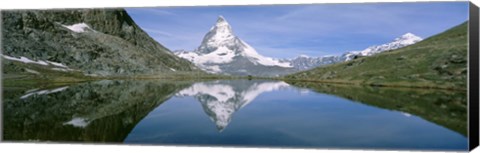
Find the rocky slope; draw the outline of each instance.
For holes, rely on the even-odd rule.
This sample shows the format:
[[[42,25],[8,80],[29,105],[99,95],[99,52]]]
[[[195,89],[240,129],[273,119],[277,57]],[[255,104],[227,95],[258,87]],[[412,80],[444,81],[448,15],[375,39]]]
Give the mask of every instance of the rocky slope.
[[[182,71],[191,72],[199,72],[198,68],[189,62],[176,56],[163,46],[155,41],[137,25],[127,13],[122,9],[83,9],[79,10],[26,10],[2,11],[2,19],[3,23],[2,30],[2,46],[4,67],[9,67],[5,73],[11,73],[26,72],[25,64],[41,66],[38,62],[47,62],[48,69],[57,68],[61,65],[72,70],[77,70],[85,74],[91,75],[112,76],[125,76],[141,74],[144,75],[154,75],[170,73]],[[24,60],[35,61],[29,63]]]

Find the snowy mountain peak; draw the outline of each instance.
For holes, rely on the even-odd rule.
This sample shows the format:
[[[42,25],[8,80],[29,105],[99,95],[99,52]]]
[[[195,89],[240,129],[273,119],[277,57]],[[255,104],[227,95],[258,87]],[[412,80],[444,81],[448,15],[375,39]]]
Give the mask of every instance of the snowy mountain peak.
[[[201,44],[197,49],[192,52],[175,52],[176,55],[192,62],[207,72],[216,73],[223,73],[245,75],[251,75],[256,74],[252,71],[259,71],[259,69],[271,69],[271,67],[282,68],[292,68],[291,64],[287,62],[283,62],[269,57],[265,57],[259,54],[255,49],[239,38],[234,34],[232,28],[223,16],[219,16],[216,23],[212,27],[206,35],[205,35]],[[248,67],[238,67],[244,65],[252,65]]]
[[[422,40],[422,38],[411,33],[407,33],[399,37],[394,40],[396,42],[401,42],[405,44],[412,44]]]
[[[224,18],[223,16],[219,16],[216,23],[212,27],[208,33],[204,36],[202,43],[197,50],[200,53],[206,54],[216,50],[221,47],[225,47],[229,48],[234,47],[231,45],[235,45],[235,42],[239,42],[238,41],[235,35],[234,35],[231,27],[228,23]]]
[[[215,28],[219,29],[220,28],[226,28],[231,31],[231,27],[227,21],[224,17],[220,15],[217,20],[216,23],[211,29],[212,31]]]
[[[406,46],[411,45],[420,41],[423,40],[423,39],[411,33],[407,33],[397,38],[395,38],[393,42],[388,43],[380,45],[374,46],[369,47],[361,51],[357,52],[359,55],[364,56],[371,56],[371,55],[386,51],[401,48]],[[350,53],[354,53],[356,52],[352,52]]]
[[[412,33],[408,32],[403,35],[400,37],[418,37]]]
[[[221,15],[220,14],[217,20],[217,24],[221,23],[222,24],[228,24],[228,23],[225,18]]]

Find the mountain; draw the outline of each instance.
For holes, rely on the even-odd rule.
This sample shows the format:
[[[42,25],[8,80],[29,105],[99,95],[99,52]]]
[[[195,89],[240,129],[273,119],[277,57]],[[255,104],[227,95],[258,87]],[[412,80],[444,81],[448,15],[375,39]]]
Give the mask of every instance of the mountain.
[[[123,9],[79,9],[75,10],[14,10],[2,11],[2,44],[1,48],[3,52],[4,74],[19,73],[39,75],[53,71],[60,73],[74,72],[86,75],[97,76],[120,76],[143,75],[159,75],[182,72],[201,72],[198,68],[188,61],[176,56],[166,48],[157,42],[141,29]]]
[[[409,46],[381,53],[375,54],[371,56],[353,59],[349,61],[316,68],[306,71],[300,72],[286,76],[285,79],[292,80],[299,80],[325,82],[335,82],[359,84],[365,84],[381,86],[396,86],[419,87],[442,88],[465,90],[467,81],[467,52],[468,48],[467,37],[467,22],[446,31]]]
[[[260,55],[255,49],[239,38],[234,34],[232,28],[226,20],[220,15],[216,23],[204,37],[200,46],[193,51],[181,51],[175,52],[176,55],[192,62],[199,67],[204,70],[211,73],[219,73],[224,74],[246,76],[244,75],[267,76],[273,76],[290,73],[294,70],[290,63],[267,57]]]
[[[343,54],[339,56],[332,56],[314,57],[310,57],[303,55],[297,57],[293,59],[282,60],[291,63],[296,69],[301,70],[305,70],[314,68],[320,66],[330,64],[338,63],[348,61],[360,56],[372,56],[372,55],[391,50],[397,49],[411,45],[421,41],[423,39],[411,33],[407,33],[397,38],[396,38],[391,42],[384,44],[372,46],[360,51],[350,51]]]
[[[256,97],[265,92],[275,91],[289,86],[287,83],[279,81],[259,81],[239,80],[234,82],[230,81],[216,81],[203,83],[197,83],[177,93],[176,96],[181,97],[187,97],[191,96],[197,99],[201,104],[205,112],[216,125],[217,129],[220,131],[224,130],[230,122],[233,114],[253,101]]]
[[[301,55],[297,57],[292,59],[285,59],[282,61],[289,62],[290,62],[298,71],[305,70],[320,66],[325,65],[337,63],[343,61],[340,61],[340,57],[338,56],[328,56],[316,57],[312,57],[304,55]]]

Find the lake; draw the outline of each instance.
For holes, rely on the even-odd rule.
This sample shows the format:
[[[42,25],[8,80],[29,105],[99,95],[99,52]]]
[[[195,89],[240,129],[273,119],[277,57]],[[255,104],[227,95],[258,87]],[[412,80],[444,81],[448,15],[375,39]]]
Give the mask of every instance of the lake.
[[[356,86],[265,80],[218,80],[214,81],[148,80],[129,81],[125,80],[104,80],[93,82],[42,87],[3,87],[3,141],[9,141],[91,143],[179,145],[208,146],[276,147],[289,148],[329,148],[435,150],[467,150],[467,117],[466,92],[422,89],[365,87]]]

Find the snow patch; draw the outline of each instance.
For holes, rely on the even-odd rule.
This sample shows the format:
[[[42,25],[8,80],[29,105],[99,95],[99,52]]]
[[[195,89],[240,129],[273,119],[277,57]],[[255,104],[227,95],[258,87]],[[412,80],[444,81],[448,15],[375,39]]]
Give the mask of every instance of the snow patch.
[[[61,25],[64,27],[69,29],[74,32],[78,33],[82,33],[86,31],[86,29],[92,29],[85,23],[76,23],[78,24],[68,25]]]
[[[67,66],[61,63],[59,63],[51,61],[46,61],[49,63],[55,66],[61,67],[68,68]]]
[[[51,70],[60,71],[66,72],[71,71],[73,71],[71,69],[59,68],[51,68]]]
[[[63,91],[67,89],[68,87],[69,86],[66,86],[62,87],[49,90],[48,89],[46,90],[36,91],[36,90],[33,92],[34,91],[30,92],[27,91],[27,94],[24,95],[20,97],[20,99],[24,99],[29,97],[33,95],[41,95],[54,93]]]
[[[81,118],[73,118],[73,119],[67,122],[63,123],[63,125],[71,125],[75,127],[85,128],[87,125],[88,127],[89,121],[85,120],[87,119]]]
[[[28,58],[21,56],[19,57],[21,58],[11,57],[13,56],[2,55],[2,57],[8,60],[16,61],[28,64],[30,63],[35,64],[47,66],[51,65],[52,66],[61,67],[59,68],[51,68],[52,70],[63,71],[71,71],[74,70],[67,67],[67,66],[61,63],[51,61],[47,61],[37,60],[39,61],[32,60]],[[26,69],[26,71],[31,73],[35,73],[34,70]]]
[[[48,65],[48,63],[44,61],[40,60],[36,61],[30,59],[22,56],[19,58],[12,57],[12,56],[3,55],[1,56],[5,58],[5,59],[21,62],[26,63],[30,63],[42,65]]]
[[[403,115],[407,117],[411,117],[412,115],[408,113],[402,112],[401,111],[402,115]]]
[[[84,75],[93,77],[97,77],[101,75],[96,74],[84,73]]]
[[[41,74],[37,71],[26,68],[26,70],[25,68],[26,72],[32,73],[35,74]]]

